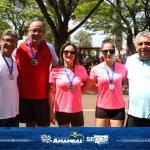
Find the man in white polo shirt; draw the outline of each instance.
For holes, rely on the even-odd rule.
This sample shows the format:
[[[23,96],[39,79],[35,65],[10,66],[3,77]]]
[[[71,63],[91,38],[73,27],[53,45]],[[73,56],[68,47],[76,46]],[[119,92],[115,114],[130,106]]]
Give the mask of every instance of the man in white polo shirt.
[[[128,117],[126,125],[128,127],[150,127],[150,32],[146,31],[142,31],[144,32],[141,32],[136,36],[135,43],[137,54],[135,54],[127,58],[126,65],[126,66],[128,70],[129,90],[129,95],[130,99],[129,102],[129,106]]]
[[[1,38],[0,43],[1,47],[0,56],[0,127],[18,127],[19,125],[18,117],[19,111],[19,93],[17,83],[18,71],[16,61],[12,54],[14,50],[17,46],[18,41],[18,37],[16,31],[9,29],[7,30],[5,30]]]

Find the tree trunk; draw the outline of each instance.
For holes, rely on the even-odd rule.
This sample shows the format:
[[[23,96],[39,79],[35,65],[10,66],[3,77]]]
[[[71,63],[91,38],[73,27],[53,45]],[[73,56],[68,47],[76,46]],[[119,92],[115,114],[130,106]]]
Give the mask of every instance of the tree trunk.
[[[130,32],[127,36],[127,44],[133,54],[136,53],[135,47],[133,41],[133,34],[131,33]]]
[[[62,46],[68,39],[68,37],[66,36],[61,36],[66,34],[65,33],[61,35],[60,34],[57,36],[55,36],[55,50],[57,55],[59,56],[60,51]],[[65,32],[65,31],[64,30],[64,32]]]
[[[19,36],[20,40],[23,39],[24,31],[20,30],[19,31]]]

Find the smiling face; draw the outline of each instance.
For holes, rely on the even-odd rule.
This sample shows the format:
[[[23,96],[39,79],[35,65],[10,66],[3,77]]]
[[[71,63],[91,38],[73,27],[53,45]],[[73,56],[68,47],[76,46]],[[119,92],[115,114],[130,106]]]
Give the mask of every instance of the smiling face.
[[[139,55],[139,56],[142,60],[146,60],[150,59],[150,36],[142,36],[144,37],[140,37],[136,40],[136,44],[135,47],[136,45],[136,50]]]
[[[111,44],[113,43],[104,43],[102,47],[102,55],[104,59],[104,61],[109,62],[115,61],[114,60],[115,49],[114,46]]]
[[[76,53],[74,47],[71,45],[69,45],[65,47],[63,51],[63,55],[64,63],[71,64],[73,65],[74,64],[75,54]]]
[[[44,39],[45,33],[45,29],[44,24],[40,21],[33,21],[30,25],[28,31],[28,35],[31,42],[32,43],[34,44],[35,43],[39,45],[40,45],[43,39]]]
[[[7,56],[11,56],[13,51],[16,49],[14,48],[17,48],[18,41],[18,37],[17,37],[13,35],[4,35],[0,42],[1,46],[1,50],[5,57],[5,54]]]

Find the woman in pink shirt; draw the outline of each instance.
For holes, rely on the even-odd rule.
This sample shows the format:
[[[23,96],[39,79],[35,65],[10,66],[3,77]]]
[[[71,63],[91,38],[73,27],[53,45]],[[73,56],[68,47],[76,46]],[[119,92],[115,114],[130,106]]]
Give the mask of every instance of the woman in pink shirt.
[[[62,46],[60,53],[60,66],[56,68],[53,68],[51,72],[50,73],[49,81],[50,85],[50,117],[51,123],[55,124],[55,118],[60,127],[69,127],[71,123],[71,126],[84,126],[83,110],[82,105],[82,101],[81,86],[88,78],[87,72],[86,71],[84,67],[80,65],[78,65],[77,58],[77,54],[76,52],[77,50],[75,45],[71,43],[67,43]],[[55,108],[55,112],[54,114],[54,110]]]
[[[114,44],[110,41],[104,41],[101,47],[102,55],[105,61],[98,65],[93,67],[91,71],[90,76],[88,80],[84,86],[82,88],[82,92],[84,92],[95,84],[97,83],[98,87],[98,93],[96,107],[96,114],[95,112],[96,120],[96,126],[99,127],[121,127],[124,125],[125,115],[125,104],[122,93],[122,81],[125,81],[126,79],[127,74],[127,70],[124,65],[119,63],[115,62],[115,58],[114,56],[115,52],[115,48]]]

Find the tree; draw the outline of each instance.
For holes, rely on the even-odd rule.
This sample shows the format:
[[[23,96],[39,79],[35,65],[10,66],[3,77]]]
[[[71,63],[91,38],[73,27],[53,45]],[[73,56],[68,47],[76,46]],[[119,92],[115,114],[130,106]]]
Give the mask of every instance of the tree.
[[[144,1],[138,0],[134,0],[132,1],[128,0],[124,0],[122,1],[120,9],[113,5],[115,4],[110,1],[111,0],[107,0],[115,9],[118,14],[121,18],[123,23],[124,28],[126,28],[127,40],[127,44],[130,49],[134,52],[136,52],[134,45],[134,41],[133,43],[134,38],[138,33],[139,32],[144,30],[150,28],[150,13],[148,15],[148,12],[150,12],[150,3],[149,0],[142,0]],[[118,1],[120,0],[116,0]]]
[[[10,25],[6,22],[2,20],[0,20],[0,37],[5,30],[10,28]],[[0,10],[6,8],[11,10],[11,8],[6,5],[4,5],[6,4],[1,2],[0,5]]]
[[[35,8],[38,8],[35,1],[33,0],[26,0],[25,2],[20,0],[5,0],[1,1],[0,5],[6,6],[8,7],[2,7],[0,11],[0,19],[12,26],[12,28],[13,28],[18,31],[20,39],[24,38],[23,37],[27,32],[28,25],[31,20],[36,17],[41,18],[43,17],[42,13],[37,9]]]
[[[150,1],[148,0],[120,0],[105,0],[105,1],[95,12],[87,21],[83,26],[87,28],[85,29],[90,29],[94,31],[104,31],[105,34],[110,34],[114,37],[119,37],[118,39],[122,39],[120,37],[119,35],[124,36],[127,40],[127,45],[131,48],[134,53],[135,51],[134,42],[134,38],[137,34],[139,32],[148,29],[150,32]],[[115,42],[119,42],[115,38]],[[84,13],[86,14],[86,10]],[[78,18],[75,19],[78,20]]]
[[[109,5],[106,3],[102,3],[100,6],[94,13],[87,21],[84,25],[85,28],[89,30],[96,31],[103,31],[104,34],[108,34],[106,35],[113,40],[117,48],[117,49],[121,49],[122,37],[122,29],[118,23],[118,22],[122,22],[121,21],[120,17],[116,14],[114,9]],[[79,9],[79,11],[75,13],[78,14],[75,16],[78,16],[75,21],[79,21],[80,20],[80,16],[82,16],[87,13],[87,10],[83,11],[85,12],[81,14]],[[118,5],[119,7],[119,4]]]
[[[0,20],[0,37],[2,35],[5,30],[10,28],[10,25],[6,22],[4,22]]]
[[[103,1],[104,0],[94,0],[94,2],[89,1],[85,0],[49,0],[45,1],[41,0],[34,0],[36,1],[44,16],[52,31],[55,38],[55,47],[57,54],[58,54],[62,45],[66,42],[70,35],[74,32],[86,22],[86,21],[94,12],[100,5]],[[77,25],[72,29],[68,31],[68,29],[69,21],[75,19],[74,11],[79,7],[81,3],[82,4],[84,3],[93,4],[87,9],[89,10],[87,13]],[[51,9],[51,11],[48,10],[49,6]],[[83,9],[85,9],[84,7]],[[90,11],[89,9],[90,7]]]
[[[83,47],[92,47],[92,38],[89,32],[81,30],[81,31],[78,32],[74,37],[75,43],[79,43],[77,44],[80,45]]]

